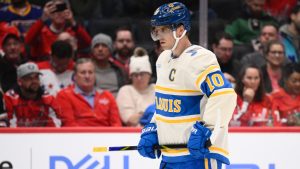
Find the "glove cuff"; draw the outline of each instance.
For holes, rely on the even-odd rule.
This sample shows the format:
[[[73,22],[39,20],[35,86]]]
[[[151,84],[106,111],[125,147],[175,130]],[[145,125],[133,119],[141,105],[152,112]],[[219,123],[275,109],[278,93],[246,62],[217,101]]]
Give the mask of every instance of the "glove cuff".
[[[150,123],[146,125],[142,130],[142,135],[140,136],[142,136],[152,133],[156,133],[157,131],[157,127],[155,123]]]

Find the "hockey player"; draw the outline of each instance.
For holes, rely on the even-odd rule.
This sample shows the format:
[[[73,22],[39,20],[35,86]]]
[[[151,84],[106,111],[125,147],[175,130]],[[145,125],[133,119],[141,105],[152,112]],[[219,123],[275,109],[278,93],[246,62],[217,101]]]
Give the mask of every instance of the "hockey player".
[[[151,32],[153,40],[158,40],[164,50],[159,57],[156,63],[157,74],[156,91],[156,111],[150,123],[146,125],[142,132],[138,147],[138,151],[142,156],[152,158],[159,158],[162,151],[162,161],[160,165],[160,169],[221,169],[222,163],[229,164],[227,144],[228,128],[228,124],[230,120],[234,109],[236,105],[236,95],[230,84],[225,78],[221,71],[215,55],[210,51],[198,45],[192,45],[187,35],[190,30],[190,16],[189,11],[184,4],[177,2],[161,5],[154,13],[151,19],[151,24],[153,28]],[[187,148],[170,148],[159,150],[154,149],[155,145],[169,145],[171,144],[186,144]]]

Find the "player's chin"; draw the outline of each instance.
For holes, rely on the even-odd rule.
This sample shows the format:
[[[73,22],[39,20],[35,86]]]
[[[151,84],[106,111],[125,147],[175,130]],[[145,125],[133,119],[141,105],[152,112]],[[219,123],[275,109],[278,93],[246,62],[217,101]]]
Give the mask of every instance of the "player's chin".
[[[165,42],[160,42],[160,44],[162,48],[162,49],[166,50],[171,49]]]

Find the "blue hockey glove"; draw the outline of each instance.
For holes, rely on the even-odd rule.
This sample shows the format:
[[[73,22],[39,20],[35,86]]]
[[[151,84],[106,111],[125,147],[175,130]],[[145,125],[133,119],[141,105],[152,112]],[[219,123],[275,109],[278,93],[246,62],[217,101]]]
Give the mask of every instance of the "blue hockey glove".
[[[208,141],[212,133],[211,130],[204,126],[202,122],[196,122],[193,126],[189,140],[187,146],[191,155],[197,158],[203,158],[205,154],[209,152],[208,148],[206,146],[206,141]]]
[[[155,159],[156,157],[159,158],[161,154],[161,151],[159,150],[155,150],[154,147],[155,145],[159,145],[158,143],[157,128],[156,124],[152,123],[149,123],[143,128],[140,141],[137,148],[140,155],[150,158]]]

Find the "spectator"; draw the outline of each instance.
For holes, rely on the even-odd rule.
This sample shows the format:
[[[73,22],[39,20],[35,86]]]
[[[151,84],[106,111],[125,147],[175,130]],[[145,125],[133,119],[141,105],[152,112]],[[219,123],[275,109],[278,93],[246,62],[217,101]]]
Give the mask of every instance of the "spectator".
[[[245,7],[241,16],[235,20],[229,25],[226,26],[225,31],[231,35],[234,39],[234,43],[238,45],[249,44],[251,43],[251,40],[256,38],[259,34],[260,29],[264,24],[269,23],[276,23],[276,20],[269,15],[266,14],[263,10],[263,8],[265,4],[265,0],[245,0]]]
[[[233,46],[234,46],[232,37],[228,34],[226,33],[220,32],[216,34],[212,42],[212,50],[215,54],[219,63],[221,70],[224,74],[225,78],[227,78],[231,83],[235,83],[236,79],[239,69],[239,61],[233,58],[232,54]]]
[[[231,121],[231,125],[246,126],[266,126],[269,117],[269,113],[272,107],[271,102],[269,98],[266,94],[264,89],[262,73],[258,67],[254,65],[245,65],[242,69],[237,79],[237,83],[235,89],[238,95],[237,102],[237,107],[235,113],[233,117],[233,121]]]
[[[25,38],[25,43],[29,45],[31,49],[31,59],[36,61],[47,60],[50,54],[51,48],[52,43],[57,40],[59,33],[64,32],[68,32],[72,35],[76,37],[78,41],[78,50],[84,49],[90,47],[91,39],[89,35],[86,31],[83,26],[76,22],[73,16],[72,12],[67,4],[62,0],[52,0],[46,4],[43,10],[43,14],[41,18],[34,23],[28,32]],[[49,18],[51,22],[49,26],[45,23]]]
[[[261,67],[266,64],[266,59],[264,56],[263,51],[263,47],[266,46],[269,41],[279,40],[278,28],[273,24],[267,24],[262,27],[259,37],[258,38],[258,39],[253,40],[252,43],[252,53],[247,54],[241,58],[241,63],[242,65],[249,64],[255,64],[259,67]]]
[[[78,40],[68,32],[63,32],[59,33],[59,34],[56,40],[57,41],[64,41],[69,43],[72,47],[74,54],[74,59],[76,58],[75,56],[76,54],[78,49],[78,45],[77,44]]]
[[[2,42],[2,44],[3,50],[5,54],[4,57],[0,58],[0,80],[3,91],[5,92],[14,87],[17,85],[17,72],[16,67],[17,67],[21,64],[26,62],[27,59],[21,55],[22,47],[23,45],[21,41],[20,37],[14,34],[7,34],[4,38]]]
[[[278,83],[282,76],[282,68],[284,64],[285,60],[285,49],[283,44],[279,41],[271,41],[266,45],[264,53],[266,60],[266,64],[263,66],[261,68],[263,74],[264,82],[264,86],[267,93],[270,93],[275,91],[279,89],[279,83]]]
[[[73,35],[72,35],[68,32],[62,32],[58,35],[57,40],[57,41],[60,40],[68,42],[72,46],[73,50],[73,60],[77,60],[79,58],[89,58],[90,56],[90,50],[89,48],[82,50],[78,50],[78,42],[77,38]]]
[[[126,72],[127,78],[129,74],[129,64],[130,56],[132,56],[135,45],[134,39],[132,31],[128,28],[124,27],[121,27],[116,30],[115,35],[114,45],[115,53],[113,57],[111,57],[112,62],[119,67],[125,72]]]
[[[122,126],[117,105],[113,96],[109,91],[101,90],[95,88],[95,66],[92,60],[87,58],[82,58],[77,60],[74,69],[74,85],[68,87],[60,91],[57,96],[57,99],[61,106],[62,113],[60,115],[62,122],[62,126]]]
[[[281,81],[281,86],[282,88],[276,92],[272,93],[272,100],[274,104],[274,109],[279,111],[279,118],[283,126],[287,125],[289,126],[296,125],[300,125],[300,119],[296,117],[298,116],[300,112],[300,64],[291,63],[287,65],[286,65],[283,70],[283,75]]]
[[[286,50],[285,51],[285,55],[290,61],[299,63],[300,59],[299,51],[300,49],[300,42],[299,38],[300,34],[300,5],[298,5],[294,7],[289,16],[289,20],[290,22],[286,24],[281,26],[279,30],[282,40]]]
[[[55,41],[51,46],[51,52],[50,61],[45,61],[38,63],[39,68],[41,73],[44,75],[40,77],[43,88],[50,94],[55,96],[60,90],[66,87],[67,87],[73,83],[72,79],[74,63],[72,59],[73,54],[73,50],[71,45],[67,42],[63,41]]]
[[[9,23],[4,22],[0,22],[0,48],[1,56],[3,52],[2,49],[2,42],[4,38],[5,38],[7,34],[14,34],[18,36],[19,36],[19,32],[17,28],[8,24]]]
[[[94,59],[96,66],[96,86],[101,89],[110,91],[116,98],[117,93],[119,90],[127,81],[126,77],[125,72],[110,61],[109,58],[112,57],[113,48],[112,44],[112,40],[109,35],[104,34],[100,33],[96,35],[95,35],[92,41],[92,58]]]
[[[29,0],[11,0],[11,4],[0,9],[0,21],[3,21],[8,23],[18,28],[18,29],[23,36],[26,34],[30,27],[37,19],[41,17],[42,13],[42,9],[38,6],[30,4],[31,3],[27,1]]]
[[[10,126],[13,127],[17,126],[20,127],[50,126],[55,126],[57,123],[55,113],[50,113],[52,108],[58,114],[59,109],[54,97],[45,93],[40,85],[39,75],[41,74],[36,64],[29,62],[19,66],[17,69],[18,85],[17,87],[6,92],[4,97],[5,101],[5,105],[10,121]]]
[[[154,84],[150,84],[150,81],[152,72],[151,67],[147,53],[145,49],[139,47],[134,50],[134,56],[131,57],[129,67],[130,77],[132,81],[132,84],[126,85],[121,88],[118,94],[117,99],[118,106],[120,110],[121,119],[126,126],[139,126],[140,120],[144,113],[147,107],[152,104],[155,99],[155,93]]]

